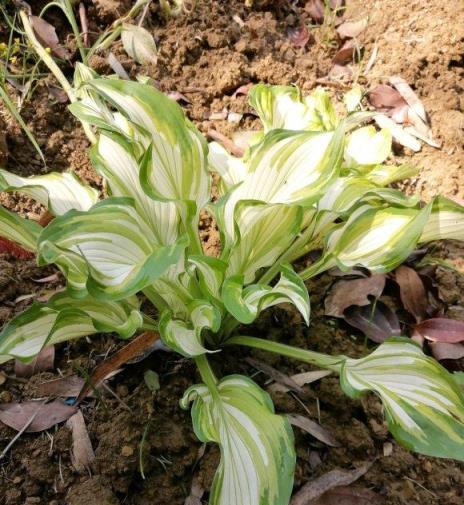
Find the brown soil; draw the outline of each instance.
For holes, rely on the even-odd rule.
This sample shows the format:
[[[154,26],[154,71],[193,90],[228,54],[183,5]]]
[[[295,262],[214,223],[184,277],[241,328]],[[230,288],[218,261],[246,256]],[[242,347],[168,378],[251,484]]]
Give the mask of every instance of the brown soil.
[[[192,432],[189,413],[181,410],[177,403],[187,386],[199,379],[191,362],[172,354],[157,352],[139,364],[129,366],[109,383],[122,401],[106,395],[102,403],[89,399],[83,410],[97,459],[90,475],[78,475],[73,469],[70,456],[71,436],[66,426],[59,426],[44,434],[22,435],[0,466],[0,505],[42,504],[97,505],[179,505],[184,502],[194,477],[207,490],[218,461],[218,450],[210,445],[197,463],[201,446]],[[311,28],[312,40],[305,49],[295,48],[287,37],[288,29],[298,24],[304,14],[304,2],[255,0],[253,8],[247,8],[242,0],[218,1],[198,0],[193,14],[165,22],[153,2],[145,24],[155,35],[160,52],[158,66],[140,69],[116,46],[113,50],[131,76],[141,72],[152,77],[163,91],[181,91],[190,101],[184,109],[204,133],[213,128],[227,135],[238,129],[251,128],[256,124],[244,96],[232,97],[236,88],[249,82],[296,83],[306,91],[328,78],[336,48],[333,27]],[[437,193],[464,198],[464,59],[464,6],[461,2],[384,0],[369,2],[347,0],[347,19],[369,15],[369,26],[360,37],[365,49],[362,67],[377,43],[378,55],[372,70],[358,80],[368,88],[397,74],[405,78],[423,99],[436,138],[443,145],[440,150],[425,145],[419,154],[397,148],[395,158],[420,165],[422,173],[403,187],[410,192],[418,190],[426,200]],[[316,399],[302,403],[289,394],[272,395],[278,411],[307,414],[306,409],[342,443],[340,448],[329,448],[295,429],[298,459],[295,488],[333,468],[346,468],[375,458],[375,464],[358,483],[383,495],[388,505],[462,505],[464,498],[464,466],[451,461],[433,459],[411,454],[397,445],[387,433],[378,400],[370,396],[357,403],[344,397],[335,378],[329,377],[310,387]],[[95,186],[100,184],[89,163],[86,151],[89,142],[64,105],[50,96],[47,79],[41,82],[22,112],[47,157],[46,169],[7,110],[0,109],[6,124],[7,155],[0,139],[0,158],[7,156],[7,169],[26,175],[70,168]],[[279,308],[268,311],[250,331],[259,335],[326,352],[359,356],[365,352],[363,337],[323,316],[322,302],[333,278],[325,276],[310,285],[314,319],[308,330],[292,312]],[[1,324],[30,303],[31,299],[17,301],[23,295],[45,296],[60,284],[40,285],[32,280],[49,275],[53,270],[36,268],[32,262],[0,257],[0,319]],[[59,347],[56,366],[64,375],[72,375],[78,367],[90,370],[120,344],[109,335],[89,341],[83,340]],[[434,277],[450,316],[464,320],[463,276],[439,266]],[[86,1],[91,32],[98,32],[132,3],[116,0]],[[34,398],[34,386],[56,374],[38,374],[27,385],[10,378],[0,389],[0,402]],[[1,194],[0,203],[32,218],[43,210],[27,198]],[[218,374],[254,372],[233,350],[231,359],[214,358]],[[254,351],[253,355],[289,374],[307,370],[305,365]],[[441,246],[434,254],[451,260],[462,271],[463,247],[450,243]],[[160,375],[161,389],[152,394],[144,384],[143,371],[153,369]],[[245,114],[239,125],[223,120],[209,120],[211,113],[224,110]],[[203,216],[203,237],[209,251],[217,247],[217,237],[210,227],[210,217]],[[53,11],[51,17],[63,41],[69,33],[63,20]],[[0,424],[0,449],[16,434]],[[111,72],[104,59],[95,56],[92,65],[101,73]],[[141,450],[146,480],[139,473],[139,449],[144,431],[149,430]],[[261,373],[254,378],[263,386],[267,378]],[[37,13],[45,1],[31,3]],[[0,367],[11,376],[12,364]],[[0,28],[0,38],[5,39],[7,27]],[[343,83],[330,87],[337,94]],[[239,15],[244,27],[231,18]],[[383,455],[392,443],[391,455]]]

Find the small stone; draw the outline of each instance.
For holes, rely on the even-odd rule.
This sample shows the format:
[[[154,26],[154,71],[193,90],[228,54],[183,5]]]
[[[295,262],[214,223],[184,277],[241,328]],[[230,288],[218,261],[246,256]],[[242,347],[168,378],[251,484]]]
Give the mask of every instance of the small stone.
[[[17,476],[13,479],[13,483],[16,484],[20,484],[22,481],[23,480],[22,477],[18,476]]]
[[[126,445],[122,447],[121,451],[121,455],[125,457],[129,457],[133,455],[134,453],[134,449],[130,446]]]

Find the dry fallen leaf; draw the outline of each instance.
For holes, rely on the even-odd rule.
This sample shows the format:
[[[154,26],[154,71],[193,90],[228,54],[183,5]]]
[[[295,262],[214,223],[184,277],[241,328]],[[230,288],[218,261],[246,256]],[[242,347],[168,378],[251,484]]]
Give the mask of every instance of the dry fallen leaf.
[[[29,378],[35,374],[45,371],[49,371],[54,369],[55,349],[53,345],[43,348],[39,353],[34,360],[29,363],[24,363],[19,360],[15,359],[15,366],[14,370],[17,377]]]
[[[426,339],[430,341],[454,344],[464,341],[464,321],[462,321],[446,318],[431,318],[420,323],[415,326],[414,330],[420,334]]]
[[[210,129],[207,133],[208,136],[214,140],[222,144],[227,151],[229,151],[233,155],[237,157],[243,157],[245,150],[237,146],[234,142],[224,135],[219,132],[215,130]]]
[[[291,424],[305,431],[318,440],[332,447],[339,447],[340,445],[330,433],[324,428],[317,423],[313,421],[307,417],[297,414],[287,414],[287,417]]]
[[[384,289],[386,278],[384,274],[375,274],[370,277],[350,280],[342,280],[335,283],[325,301],[325,314],[329,316],[338,317],[343,317],[344,310],[353,305],[360,306],[370,305],[371,301],[368,297],[372,296],[376,298],[380,297]]]
[[[355,38],[361,34],[365,30],[368,25],[368,18],[366,17],[356,21],[347,21],[339,25],[336,30],[338,34],[341,39]]]
[[[18,259],[24,260],[33,259],[35,256],[35,254],[31,252],[26,250],[17,244],[3,237],[0,237],[0,253],[9,254],[14,257]]]
[[[420,142],[413,136],[406,131],[399,125],[394,121],[383,114],[379,114],[374,117],[375,122],[380,128],[384,128],[389,129],[391,133],[394,140],[405,147],[407,147],[416,152],[420,151],[422,146]]]
[[[34,391],[35,395],[39,397],[59,397],[68,398],[77,397],[85,384],[85,380],[83,378],[76,376],[70,376],[52,380],[38,384],[37,388]],[[89,391],[87,396],[92,396],[95,394],[91,391]]]
[[[414,316],[417,322],[419,322],[428,317],[428,301],[427,292],[423,283],[418,273],[413,269],[407,266],[403,265],[396,269],[395,274],[395,279],[400,289],[400,294],[401,300],[406,310]]]
[[[64,47],[60,46],[58,37],[55,28],[49,23],[40,17],[34,16],[30,16],[30,21],[36,36],[40,43],[46,48],[50,48],[53,54],[59,58],[66,59],[70,59],[70,52]]]
[[[378,85],[368,92],[368,99],[370,104],[378,110],[386,112],[385,111],[389,109],[393,109],[397,108],[401,106],[407,106],[407,102],[405,100],[397,90],[390,86],[382,84]]]
[[[318,499],[312,502],[311,505],[381,505],[385,503],[385,497],[369,489],[356,486],[340,486],[328,491]]]
[[[305,4],[304,10],[308,13],[312,20],[316,23],[322,24],[324,20],[325,12],[325,6],[323,0],[310,0]]]
[[[199,476],[195,476],[192,482],[190,494],[185,500],[184,505],[202,505],[202,498],[205,492],[205,490],[202,486],[198,477]]]
[[[75,403],[76,407],[85,398],[90,390],[96,387],[107,377],[122,365],[139,356],[145,352],[147,348],[151,348],[159,339],[159,334],[154,332],[147,331],[141,334],[111,356],[98,365],[93,372],[90,379],[82,389]]]
[[[374,462],[368,462],[353,470],[333,470],[305,484],[293,497],[289,505],[309,505],[312,500],[316,500],[329,490],[339,486],[347,486],[359,479],[362,476],[369,470],[373,463]]]
[[[434,342],[429,344],[433,355],[438,361],[445,360],[454,360],[464,358],[464,345],[460,343],[453,344],[449,343],[441,342]]]
[[[290,377],[298,386],[303,386],[311,383],[321,379],[333,373],[329,370],[316,370],[318,371],[301,372],[303,373],[296,374]],[[267,388],[268,391],[273,393],[278,392],[286,392],[290,390],[287,386],[279,383],[274,383]]]
[[[58,399],[48,403],[33,400],[20,403],[8,403],[0,404],[0,421],[12,428],[18,431],[22,430],[26,424],[30,423],[25,430],[27,432],[38,432],[46,430],[61,422],[65,421],[77,411],[76,407],[67,405]]]
[[[352,326],[360,330],[363,334],[376,343],[380,343],[392,336],[397,336],[401,335],[400,323],[395,313],[386,305],[380,302],[371,305],[362,307],[352,307],[346,310],[344,317],[345,321]]]
[[[426,124],[428,121],[426,112],[422,102],[416,94],[405,80],[399,76],[393,76],[389,78],[390,83],[394,86],[411,108],[419,117]]]
[[[300,26],[289,29],[287,33],[288,37],[295,47],[304,48],[310,40],[311,36],[306,24],[302,23]]]
[[[347,40],[337,52],[332,60],[334,65],[345,65],[353,60],[358,46],[353,40]]]
[[[95,456],[90,439],[82,412],[79,410],[68,419],[66,425],[72,432],[73,445],[72,447],[71,460],[73,465],[77,472],[83,473],[88,471],[95,459]]]

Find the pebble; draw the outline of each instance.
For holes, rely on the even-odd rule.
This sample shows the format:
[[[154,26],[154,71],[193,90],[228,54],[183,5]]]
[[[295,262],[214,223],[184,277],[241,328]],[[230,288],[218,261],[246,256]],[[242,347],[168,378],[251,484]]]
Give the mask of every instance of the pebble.
[[[134,451],[134,449],[130,446],[126,445],[122,447],[121,451],[121,455],[125,457],[129,457],[133,455]]]

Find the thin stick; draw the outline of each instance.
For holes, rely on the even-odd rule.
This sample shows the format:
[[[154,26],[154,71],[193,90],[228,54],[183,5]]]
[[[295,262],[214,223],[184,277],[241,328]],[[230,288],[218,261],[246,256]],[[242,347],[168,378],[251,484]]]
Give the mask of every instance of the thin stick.
[[[13,438],[8,444],[5,448],[0,455],[0,461],[3,459],[14,444],[22,435],[31,424],[34,420],[35,418],[38,414],[42,406],[45,402],[43,402],[36,411],[28,420],[23,427]]]
[[[79,15],[82,31],[83,45],[87,48],[89,47],[89,43],[88,34],[89,36],[88,24],[85,5],[81,2],[79,5]]]

